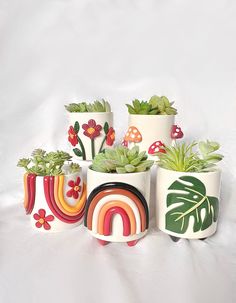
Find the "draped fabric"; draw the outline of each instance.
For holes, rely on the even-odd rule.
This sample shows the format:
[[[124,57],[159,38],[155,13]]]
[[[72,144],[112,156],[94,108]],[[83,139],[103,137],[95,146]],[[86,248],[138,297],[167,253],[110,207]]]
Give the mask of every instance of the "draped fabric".
[[[35,0],[8,1],[0,0],[0,149],[1,170],[0,177],[0,303],[74,302],[84,303],[103,302],[123,303],[156,302],[195,303],[199,302],[235,303],[236,261],[236,189],[235,185],[236,179],[236,47],[236,2],[228,0],[200,1],[108,0]],[[174,101],[179,113],[176,119],[184,132],[186,140],[199,139],[212,139],[220,142],[225,156],[221,166],[223,171],[218,232],[206,241],[184,240],[175,243],[165,234],[157,230],[154,217],[155,195],[155,168],[152,173],[150,229],[148,235],[133,247],[117,243],[101,247],[83,226],[61,233],[49,234],[33,232],[23,207],[23,170],[16,168],[17,159],[28,156],[34,148],[70,150],[67,141],[67,118],[63,105],[77,100],[83,101],[104,98],[110,101],[113,109],[117,141],[121,140],[127,128],[127,111],[125,104],[135,98],[146,99],[154,94],[165,95]]]

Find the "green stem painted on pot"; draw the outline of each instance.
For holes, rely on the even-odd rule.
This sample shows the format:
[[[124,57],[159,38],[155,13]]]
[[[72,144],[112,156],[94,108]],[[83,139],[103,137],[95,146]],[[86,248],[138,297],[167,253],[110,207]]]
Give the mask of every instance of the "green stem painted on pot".
[[[91,147],[92,155],[92,159],[94,159],[95,155],[95,144],[94,139],[91,139]]]
[[[106,136],[105,136],[101,144],[99,151],[99,153],[102,152],[103,148],[106,138]]]
[[[86,160],[86,154],[84,146],[82,141],[79,137],[78,135],[78,141],[81,148],[82,156],[83,160]]]

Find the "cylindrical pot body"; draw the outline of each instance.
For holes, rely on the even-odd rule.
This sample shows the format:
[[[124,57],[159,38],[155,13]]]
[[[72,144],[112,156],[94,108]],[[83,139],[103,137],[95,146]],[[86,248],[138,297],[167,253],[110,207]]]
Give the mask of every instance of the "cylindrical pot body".
[[[89,168],[87,173],[88,197],[85,214],[85,225],[94,237],[109,242],[130,242],[139,239],[145,235],[147,231],[149,222],[149,210],[150,188],[150,170],[145,172],[121,174],[113,173],[102,173],[94,171],[90,168]]]
[[[159,229],[168,234],[175,237],[193,239],[200,239],[208,237],[215,233],[217,225],[219,206],[220,184],[221,174],[220,170],[210,172],[192,173],[167,170],[158,166],[157,168],[156,191],[157,199],[156,216]]]
[[[145,151],[149,152],[149,148],[151,147],[154,142],[159,141],[166,145],[172,145],[171,130],[175,122],[175,115],[145,115],[129,114],[128,124],[128,128],[127,132],[131,131],[130,132],[130,138],[128,142],[127,142],[130,148],[134,145],[138,145],[141,151]],[[137,130],[140,135],[140,137],[135,136]],[[150,153],[149,155],[150,159],[152,156]],[[132,135],[132,129],[134,133]]]
[[[30,215],[32,227],[41,232],[58,232],[73,228],[81,224],[83,219],[86,201],[86,187],[83,181],[82,171],[80,168],[80,171],[73,174],[53,176],[37,176],[34,174],[24,174],[24,185],[25,193],[24,206],[27,214]]]
[[[72,113],[68,113],[69,121],[68,136],[68,140],[73,153],[78,159],[83,160],[92,160],[97,153],[101,152],[105,148],[111,147],[113,145],[115,138],[115,133],[113,127],[113,112],[92,112],[78,113],[74,112]]]

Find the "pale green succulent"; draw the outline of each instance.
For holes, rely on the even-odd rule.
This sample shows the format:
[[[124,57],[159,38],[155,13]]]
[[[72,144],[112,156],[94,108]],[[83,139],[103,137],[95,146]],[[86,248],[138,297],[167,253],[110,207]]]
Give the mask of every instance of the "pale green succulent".
[[[157,162],[159,166],[171,170],[185,172],[207,172],[212,171],[216,168],[216,164],[224,158],[221,154],[215,153],[221,146],[216,142],[211,141],[207,140],[208,141],[202,141],[198,143],[194,142],[189,144],[183,143],[172,146],[165,147],[165,153],[156,153],[159,158]]]
[[[109,102],[108,102],[103,99],[100,101],[97,100],[92,103],[83,102],[79,103],[71,103],[67,105],[65,105],[66,110],[69,112],[111,112],[111,108]]]
[[[175,115],[177,114],[177,110],[173,107],[171,106],[175,103],[174,102],[170,102],[167,97],[163,96],[160,97],[155,95],[151,97],[149,101],[141,101],[137,99],[135,99],[132,103],[133,107],[129,104],[125,104],[128,108],[128,112],[131,114],[150,115]]]
[[[105,149],[104,153],[98,153],[93,160],[91,168],[96,171],[101,172],[111,173],[115,173],[115,172],[120,174],[125,173],[129,173],[142,172],[148,170],[153,164],[155,162],[151,160],[147,160],[147,155],[145,151],[139,153],[139,147],[135,145],[132,149],[122,146],[117,146],[111,149]]]
[[[32,157],[30,158],[23,158],[19,160],[17,166],[19,167],[23,167],[26,171],[28,173],[32,173],[37,175],[40,176],[52,175],[52,176],[64,174],[63,169],[63,165],[67,162],[71,161],[71,156],[67,152],[61,151],[52,152],[46,153],[47,152],[41,149],[35,149],[32,153]],[[78,164],[72,162],[69,166],[69,173],[73,173],[79,171],[80,167]]]

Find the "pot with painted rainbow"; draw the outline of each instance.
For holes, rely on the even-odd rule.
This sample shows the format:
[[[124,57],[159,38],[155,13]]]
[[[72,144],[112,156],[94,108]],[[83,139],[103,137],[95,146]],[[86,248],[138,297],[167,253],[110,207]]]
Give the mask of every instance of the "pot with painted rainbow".
[[[109,103],[103,100],[102,102],[96,101],[92,104],[88,104],[84,102],[76,104],[73,103],[66,106],[68,114],[69,125],[68,132],[68,140],[69,144],[74,156],[81,160],[92,160],[95,156],[97,154],[105,149],[110,147],[114,144],[115,138],[115,132],[113,126],[113,114],[111,111]]]
[[[86,199],[86,186],[83,181],[82,168],[77,165],[79,164],[73,164],[74,172],[70,170],[72,166],[68,165],[64,165],[61,172],[56,163],[54,174],[47,175],[46,173],[42,171],[45,162],[34,163],[37,165],[29,168],[27,167],[28,172],[24,173],[24,207],[27,215],[29,215],[32,227],[38,231],[43,232],[59,232],[76,227],[83,222]],[[25,167],[29,165],[29,159],[21,159],[18,164],[18,166]],[[33,158],[36,162],[39,158],[38,156]]]
[[[175,117],[177,113],[176,109],[172,107],[173,103],[169,102],[169,100],[165,97],[152,96],[149,101],[144,101],[134,100],[132,106],[127,104],[129,113],[128,122],[128,128],[126,133],[123,139],[123,145],[130,147],[137,145],[143,150],[147,151],[150,159],[153,159],[153,155],[157,153],[162,145],[166,145],[167,146],[171,145],[174,141],[183,137],[183,133],[180,127],[175,124]]]
[[[150,170],[151,162],[145,171],[125,173],[109,172],[94,171],[93,166],[89,167],[87,174],[88,196],[85,213],[85,219],[84,224],[93,237],[97,238],[101,245],[105,245],[110,242],[125,242],[130,246],[135,246],[139,239],[145,236],[148,230],[149,222],[149,210],[150,188]],[[110,169],[112,164],[109,161]]]

